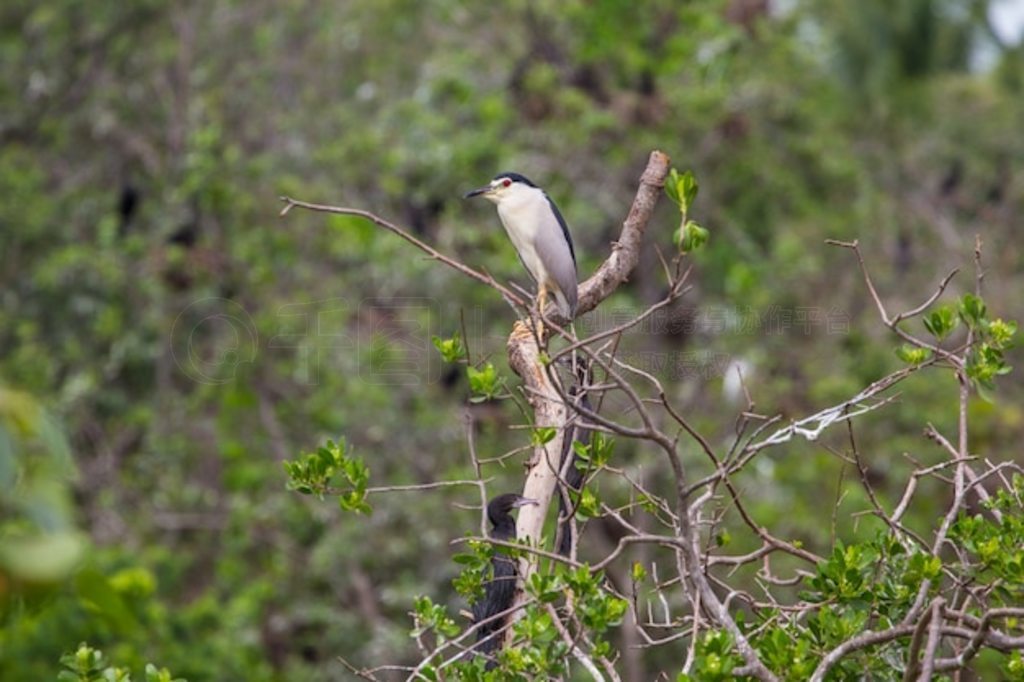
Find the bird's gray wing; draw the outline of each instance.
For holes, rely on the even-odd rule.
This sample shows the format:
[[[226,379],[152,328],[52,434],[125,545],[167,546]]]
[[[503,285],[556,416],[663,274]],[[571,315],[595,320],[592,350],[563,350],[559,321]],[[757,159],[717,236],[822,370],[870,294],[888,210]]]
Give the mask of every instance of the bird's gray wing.
[[[574,264],[576,260],[574,246],[568,227],[565,220],[557,206],[545,192],[544,197],[547,201],[554,215],[558,222],[565,239],[568,245]]]
[[[534,238],[534,247],[545,269],[561,291],[569,306],[569,310],[562,313],[572,316],[577,305],[577,276],[576,265],[572,246],[564,220],[558,220],[560,216],[556,209],[551,213],[545,212],[540,218],[541,222]]]

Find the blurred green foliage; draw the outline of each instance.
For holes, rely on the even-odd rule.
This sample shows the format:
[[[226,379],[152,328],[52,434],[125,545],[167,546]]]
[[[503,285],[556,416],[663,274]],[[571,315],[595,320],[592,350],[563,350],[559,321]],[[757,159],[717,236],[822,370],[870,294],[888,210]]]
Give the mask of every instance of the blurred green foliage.
[[[0,488],[4,493],[0,507],[0,605],[7,606],[18,595],[49,587],[67,578],[82,557],[86,540],[74,525],[71,486],[75,471],[66,440],[54,420],[29,394],[0,387]]]
[[[82,643],[74,653],[70,653],[61,657],[61,665],[64,669],[57,676],[58,682],[131,682],[131,672],[125,669],[113,667],[108,664],[102,652]],[[144,669],[145,682],[187,682],[180,678],[173,678],[170,672],[165,668],[158,668],[149,662]]]
[[[623,352],[651,360],[694,425],[724,443],[742,406],[721,369],[735,359],[760,410],[795,418],[850,395],[910,357],[897,357],[846,255],[822,240],[859,238],[882,295],[895,310],[916,307],[952,267],[968,265],[975,233],[982,237],[987,309],[1011,317],[1024,291],[1024,252],[1021,248],[1024,50],[995,41],[984,0],[746,2],[739,0],[467,3],[456,0],[379,0],[197,3],[9,0],[0,9],[0,546],[0,679],[54,678],[62,655],[86,640],[132,671],[154,660],[190,681],[343,679],[339,653],[360,665],[417,661],[408,614],[420,594],[453,613],[462,605],[449,541],[478,526],[475,492],[456,488],[375,500],[373,514],[361,518],[288,492],[283,462],[342,433],[381,485],[473,477],[459,414],[471,410],[478,451],[489,457],[529,443],[515,404],[493,400],[508,391],[503,342],[513,316],[493,292],[465,281],[363,221],[306,214],[277,220],[277,195],[374,209],[500,279],[525,279],[493,215],[459,203],[461,192],[503,169],[519,170],[546,187],[568,218],[584,277],[609,252],[650,148],[662,148],[702,180],[686,207],[713,236],[697,254],[694,291],[650,325],[629,335]],[[879,524],[840,512],[830,527],[821,520],[846,466],[817,444],[795,443],[758,461],[739,480],[759,521],[831,557],[833,535],[850,545],[874,540]],[[907,383],[898,403],[861,421],[860,441],[877,488],[894,500],[912,465],[902,453],[930,462],[942,454],[919,435],[924,422],[945,430],[956,422],[955,391],[945,376],[927,372]],[[1020,373],[999,383],[997,401],[971,403],[972,450],[1017,458],[1024,420]],[[975,290],[970,275],[961,275],[942,302],[991,339],[974,366],[979,386],[1014,363],[1008,324],[956,304]],[[599,329],[659,299],[664,285],[653,246],[626,288],[578,327]],[[662,464],[633,443],[618,443],[613,463],[667,490]],[[704,680],[731,666],[728,640],[702,639]],[[647,239],[669,249],[679,217],[665,201]],[[491,492],[518,489],[520,470],[511,461],[488,468]],[[926,493],[905,520],[912,529],[932,522],[942,500]],[[678,671],[678,658],[654,651],[642,662],[645,678]],[[935,326],[957,343],[966,327],[940,313]],[[957,526],[982,552],[990,530]],[[839,510],[862,509],[865,495],[851,487]],[[445,360],[467,363],[466,372],[444,368],[430,341],[436,336]],[[606,486],[601,499],[627,498],[630,492]],[[707,464],[693,451],[695,476]],[[354,492],[367,481],[352,469]]]

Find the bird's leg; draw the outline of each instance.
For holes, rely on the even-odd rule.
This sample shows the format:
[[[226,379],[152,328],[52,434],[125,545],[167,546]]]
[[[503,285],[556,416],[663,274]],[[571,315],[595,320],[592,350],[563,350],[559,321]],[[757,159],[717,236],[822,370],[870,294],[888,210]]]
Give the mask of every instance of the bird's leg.
[[[544,329],[542,316],[547,295],[547,288],[544,283],[538,283],[538,292],[536,300],[537,308],[537,325],[536,330],[538,339],[543,339],[543,333]]]

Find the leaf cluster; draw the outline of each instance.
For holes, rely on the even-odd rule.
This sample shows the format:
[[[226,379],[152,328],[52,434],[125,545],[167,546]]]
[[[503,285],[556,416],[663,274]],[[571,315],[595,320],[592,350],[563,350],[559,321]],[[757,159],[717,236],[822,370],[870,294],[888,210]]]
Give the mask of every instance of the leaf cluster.
[[[665,184],[665,192],[669,199],[677,205],[681,214],[680,226],[673,236],[673,240],[681,253],[689,253],[699,249],[710,239],[708,230],[689,218],[689,213],[696,198],[699,186],[694,174],[688,170],[681,174],[674,167],[670,172]]]
[[[315,452],[303,455],[297,460],[286,460],[283,464],[288,479],[287,485],[289,489],[307,495],[315,495],[322,500],[327,495],[337,495],[340,509],[363,514],[370,514],[371,508],[366,500],[369,477],[369,469],[362,460],[346,453],[346,446],[344,440],[336,444],[329,440],[325,445],[318,448]]]
[[[127,669],[109,665],[102,651],[94,648],[85,643],[81,643],[75,652],[63,655],[60,660],[61,670],[57,676],[58,682],[131,682],[131,672]],[[144,682],[188,682],[182,678],[176,678],[165,668],[158,668],[151,663],[147,663],[144,670]]]

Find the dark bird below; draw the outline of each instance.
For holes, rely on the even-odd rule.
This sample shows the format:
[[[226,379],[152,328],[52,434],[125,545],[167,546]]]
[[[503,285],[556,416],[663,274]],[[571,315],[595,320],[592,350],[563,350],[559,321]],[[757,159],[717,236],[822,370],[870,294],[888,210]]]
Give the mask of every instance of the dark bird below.
[[[495,617],[511,608],[514,600],[518,568],[516,560],[507,556],[503,548],[494,546],[494,553],[491,560],[493,576],[484,585],[484,596],[472,606],[474,624],[484,623],[477,629],[477,643],[474,648],[479,653],[490,657],[501,648],[504,627],[507,622],[507,616]],[[516,523],[511,514],[512,510],[530,504],[537,505],[536,501],[514,493],[507,493],[492,499],[487,506],[488,519],[492,527],[489,537],[494,540],[514,541],[516,534]],[[494,666],[493,658],[488,663],[489,668]]]

